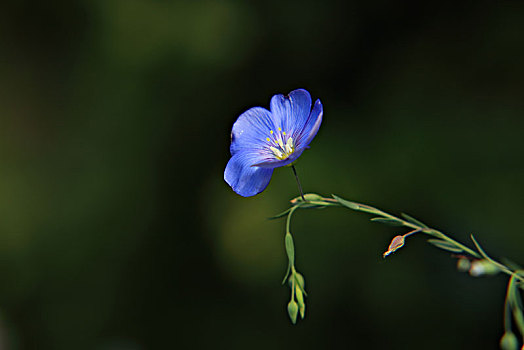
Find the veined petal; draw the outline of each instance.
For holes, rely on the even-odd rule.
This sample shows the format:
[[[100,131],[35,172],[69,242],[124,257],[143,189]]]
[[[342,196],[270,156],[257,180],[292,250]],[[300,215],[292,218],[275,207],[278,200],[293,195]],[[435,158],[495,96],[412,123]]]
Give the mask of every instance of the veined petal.
[[[227,165],[224,174],[224,179],[232,188],[239,195],[246,197],[253,196],[263,191],[268,186],[273,172],[273,168],[264,168],[252,165],[257,162],[257,156],[249,152],[238,152],[232,156]]]
[[[302,130],[298,134],[296,138],[296,149],[305,149],[316,135],[318,131],[322,121],[323,113],[323,107],[321,102],[317,99],[309,116]]]
[[[274,168],[288,165],[295,161],[304,151],[317,133],[322,121],[322,105],[318,99],[311,110],[311,95],[305,90],[299,89],[290,92],[288,96],[276,95],[271,99],[270,111],[260,107],[251,108],[239,116],[232,129],[230,150],[232,157],[227,164],[224,174],[224,179],[233,189],[237,193],[246,197],[255,195],[263,191],[269,184]]]
[[[272,114],[266,109],[259,107],[253,107],[241,114],[233,126],[231,134],[231,142],[230,151],[232,155],[243,150],[255,150],[253,149],[263,150],[266,144],[265,139],[269,135],[270,131],[276,129],[272,118]]]
[[[282,160],[280,160],[268,157],[262,161],[261,161],[257,163],[253,165],[256,166],[264,168],[271,168],[282,167],[288,165],[292,163],[298,158],[299,158],[302,153],[305,149],[306,148],[301,148],[303,149],[296,150],[288,157]]]
[[[273,96],[270,105],[270,109],[273,116],[275,126],[280,127],[295,139],[297,132],[303,129],[306,124],[310,114],[312,101],[309,92],[303,89],[298,89],[290,92],[288,96],[285,96],[281,94]]]

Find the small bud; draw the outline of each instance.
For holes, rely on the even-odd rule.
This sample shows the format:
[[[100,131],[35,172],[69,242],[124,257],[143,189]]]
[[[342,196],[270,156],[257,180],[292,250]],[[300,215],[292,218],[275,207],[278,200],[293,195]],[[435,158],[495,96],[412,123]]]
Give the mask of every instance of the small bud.
[[[296,323],[298,312],[298,307],[297,303],[293,300],[291,300],[288,304],[287,308],[288,310],[288,314],[293,324],[297,324]]]
[[[302,289],[305,289],[305,282],[304,277],[299,273],[297,272],[293,275],[295,275],[296,280]]]
[[[491,275],[495,274],[499,272],[499,269],[493,264],[487,260],[476,260],[471,263],[471,266],[469,270],[469,274],[474,277],[478,277],[484,275]]]
[[[384,258],[395,251],[400,248],[404,245],[404,236],[400,235],[394,237],[389,246],[388,249],[383,255]]]
[[[300,311],[301,319],[304,319],[305,317],[305,311],[306,307],[305,303],[301,305],[299,309]]]
[[[457,262],[457,269],[461,272],[467,272],[469,269],[470,271],[471,264],[468,258],[459,258]]]
[[[518,341],[516,336],[510,331],[506,331],[500,341],[500,346],[502,350],[517,350],[518,348]]]
[[[323,199],[323,197],[317,194],[311,193],[306,193],[308,194],[304,194],[304,199],[307,201],[322,201]],[[298,202],[303,202],[302,196],[297,196],[299,197],[294,198],[290,201],[292,204],[296,204]]]
[[[301,318],[303,319],[304,317],[302,314],[303,313],[302,310],[305,309],[305,305],[304,298],[302,291],[300,288],[297,288],[295,292],[295,294],[298,304],[301,314]]]

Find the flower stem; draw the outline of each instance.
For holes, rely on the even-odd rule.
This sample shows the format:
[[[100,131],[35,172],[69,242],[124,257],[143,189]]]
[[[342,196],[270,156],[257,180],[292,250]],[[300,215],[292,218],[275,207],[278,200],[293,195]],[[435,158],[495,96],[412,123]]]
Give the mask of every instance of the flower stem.
[[[303,201],[305,202],[306,200],[303,193],[302,187],[297,174],[296,169],[294,165],[291,165],[291,167],[295,176],[295,178],[297,182],[300,193],[301,196]]]

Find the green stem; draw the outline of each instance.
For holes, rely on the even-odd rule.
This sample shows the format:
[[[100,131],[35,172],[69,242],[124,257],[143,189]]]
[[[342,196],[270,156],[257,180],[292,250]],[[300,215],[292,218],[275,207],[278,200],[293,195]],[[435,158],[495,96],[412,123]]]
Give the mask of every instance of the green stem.
[[[295,205],[297,206],[292,207],[289,212],[287,217],[286,224],[286,233],[290,233],[290,224],[291,218],[295,210],[299,208],[301,206],[299,205]]]
[[[512,293],[515,277],[518,275],[514,274],[513,273],[509,280],[507,290],[505,301],[504,318],[504,328],[506,332],[511,330],[511,311],[510,298],[510,294]]]

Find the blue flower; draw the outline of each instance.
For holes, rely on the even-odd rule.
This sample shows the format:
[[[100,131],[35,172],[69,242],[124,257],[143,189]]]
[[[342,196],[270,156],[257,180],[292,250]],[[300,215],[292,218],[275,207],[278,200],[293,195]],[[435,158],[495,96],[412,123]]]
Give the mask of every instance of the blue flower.
[[[313,106],[310,94],[306,90],[298,89],[285,96],[281,94],[273,96],[270,103],[270,111],[260,107],[253,107],[239,116],[232,128],[230,152],[232,156],[227,165],[224,174],[224,179],[232,188],[238,194],[245,197],[253,196],[263,191],[269,184],[274,168],[289,165],[295,161],[308,146],[317,133],[322,120],[323,108],[319,99]]]

